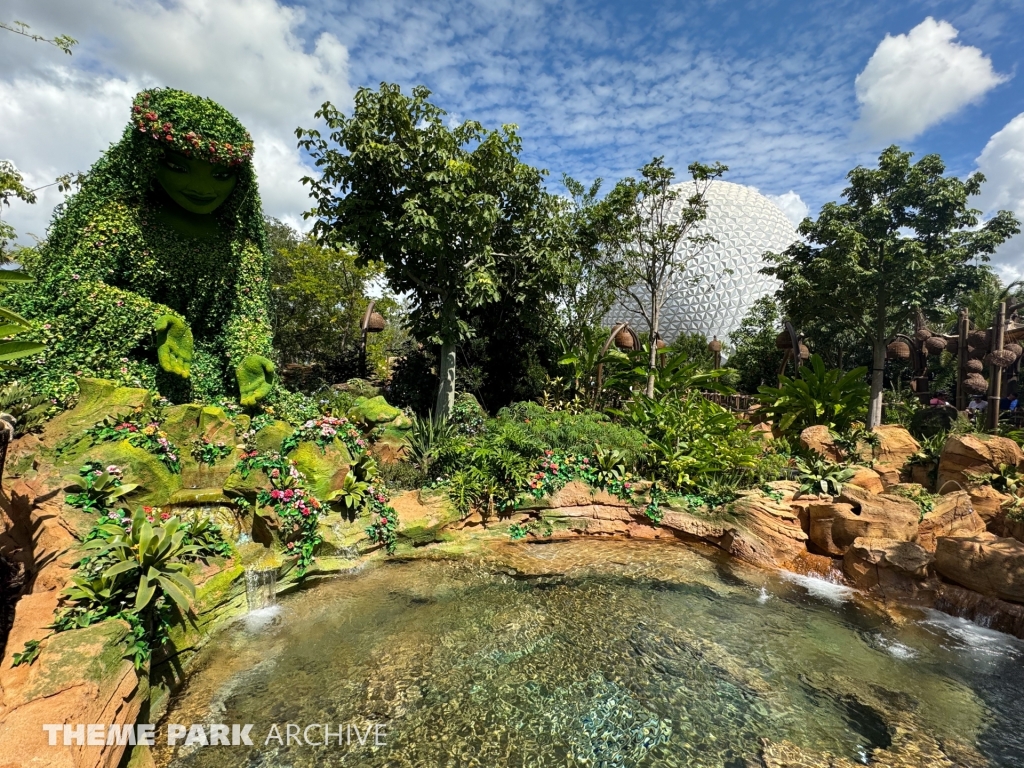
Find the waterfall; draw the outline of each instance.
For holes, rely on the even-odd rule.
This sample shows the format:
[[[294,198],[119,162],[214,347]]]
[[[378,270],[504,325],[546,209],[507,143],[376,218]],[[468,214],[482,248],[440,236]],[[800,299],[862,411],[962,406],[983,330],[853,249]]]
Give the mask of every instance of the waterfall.
[[[275,568],[248,566],[245,572],[247,604],[250,613],[267,608],[275,604],[276,600],[276,582],[277,572]]]

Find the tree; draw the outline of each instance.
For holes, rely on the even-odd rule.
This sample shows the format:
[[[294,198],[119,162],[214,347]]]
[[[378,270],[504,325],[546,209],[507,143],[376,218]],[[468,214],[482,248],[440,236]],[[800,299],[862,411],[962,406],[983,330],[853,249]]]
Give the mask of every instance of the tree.
[[[657,157],[640,169],[641,179],[627,178],[619,182],[604,201],[604,214],[613,224],[604,228],[608,259],[620,266],[613,278],[615,288],[624,301],[646,320],[649,341],[649,370],[646,395],[653,398],[661,314],[669,291],[675,288],[685,269],[715,237],[709,234],[695,234],[695,227],[707,217],[706,192],[713,180],[722,176],[728,168],[718,162],[711,166],[693,162],[688,168],[693,182],[692,193],[681,206],[676,204],[685,193],[674,185],[674,170],[664,165],[663,158]]]
[[[319,179],[304,178],[317,202],[314,232],[323,244],[351,243],[357,248],[360,263],[381,260],[392,291],[411,296],[410,327],[419,340],[441,345],[440,383],[434,411],[445,418],[454,404],[456,345],[473,334],[466,317],[472,310],[498,300],[503,289],[515,300],[523,300],[526,287],[544,265],[552,243],[543,230],[550,225],[550,197],[541,186],[543,173],[519,161],[521,143],[513,124],[489,131],[473,120],[451,127],[445,124],[445,112],[427,101],[430,91],[420,85],[407,97],[397,85],[384,83],[377,92],[364,88],[357,91],[352,117],[347,117],[327,102],[316,114],[331,131],[327,140],[316,130],[298,129],[299,146],[309,151],[322,175]]]
[[[11,199],[15,198],[31,204],[36,202],[35,190],[31,190],[25,186],[23,176],[9,160],[0,160],[0,215],[4,206],[10,206]],[[17,237],[14,228],[0,219],[0,264],[8,263],[10,259],[8,244]]]
[[[560,276],[551,294],[560,323],[560,338],[568,348],[574,349],[583,343],[586,332],[601,325],[605,317],[615,303],[617,278],[621,268],[620,264],[606,253],[610,234],[606,228],[615,222],[603,215],[605,208],[597,198],[603,181],[597,178],[589,188],[570,177],[563,175],[563,184],[571,195],[559,209],[559,221],[565,246],[565,257],[560,262]]]
[[[310,365],[329,383],[359,375],[360,322],[370,300],[367,291],[370,283],[382,276],[383,266],[377,261],[358,266],[356,253],[351,249],[342,247],[332,248],[322,246],[311,237],[304,237],[287,225],[274,219],[267,219],[268,240],[271,250],[271,295],[274,344],[283,362]],[[389,297],[377,300],[375,307],[391,321],[383,333],[371,334],[368,340],[368,369],[379,371],[383,366],[390,342],[401,325],[396,302]]]
[[[809,326],[828,318],[838,318],[859,332],[872,349],[871,398],[867,427],[881,424],[883,379],[886,345],[893,334],[908,324],[918,309],[930,308],[978,283],[980,272],[975,260],[986,260],[996,247],[1020,230],[1012,213],[1002,211],[979,228],[979,211],[968,207],[968,198],[978,194],[985,177],[976,172],[965,181],[944,174],[946,169],[939,155],[928,155],[911,164],[912,154],[893,145],[882,152],[876,170],[859,166],[848,173],[849,185],[842,194],[846,202],[825,204],[816,220],[805,219],[798,229],[803,238],[781,254],[767,254],[773,265],[761,270],[783,282],[776,294],[791,320],[799,327]]]
[[[782,327],[782,320],[777,303],[770,295],[756,300],[737,328],[728,335],[734,348],[727,364],[738,371],[738,389],[754,395],[760,386],[775,386],[778,382],[778,374],[784,353],[776,346],[776,339]]]

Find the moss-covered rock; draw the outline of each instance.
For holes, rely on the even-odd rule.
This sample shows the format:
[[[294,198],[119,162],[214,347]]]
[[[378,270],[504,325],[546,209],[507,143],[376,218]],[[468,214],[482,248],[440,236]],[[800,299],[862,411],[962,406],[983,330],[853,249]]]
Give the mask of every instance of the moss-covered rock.
[[[259,451],[280,451],[282,443],[295,430],[286,422],[278,420],[266,426],[257,433],[255,440],[256,446]]]
[[[349,420],[360,425],[365,429],[371,429],[376,426],[393,422],[400,417],[405,418],[401,410],[387,403],[383,395],[370,398],[359,397],[347,413]]]
[[[200,436],[213,443],[223,442],[227,445],[233,445],[237,441],[237,437],[234,423],[225,411],[221,407],[206,406],[201,409],[198,425]]]
[[[161,427],[168,435],[172,442],[180,446],[184,446],[197,437],[202,407],[196,404],[183,404],[168,407],[164,412]]]
[[[125,482],[138,483],[141,487],[127,497],[127,501],[132,505],[160,506],[168,502],[174,492],[181,488],[181,476],[171,472],[156,455],[132,445],[127,440],[106,442],[93,446],[83,453],[75,467],[88,460],[96,460],[105,466],[118,465],[123,471]]]
[[[86,681],[101,686],[108,680],[121,674],[126,647],[125,642],[130,631],[129,625],[124,620],[112,619],[81,629],[57,633],[45,642],[44,650],[37,663],[39,672],[28,689],[23,694],[26,701],[55,694]]]
[[[79,382],[79,398],[75,407],[56,416],[47,426],[45,432],[45,439],[48,445],[55,445],[88,429],[108,416],[125,417],[137,408],[143,408],[151,405],[151,393],[144,389],[123,387],[119,387],[109,380],[82,378]]]
[[[311,442],[302,442],[288,457],[295,461],[297,469],[305,475],[307,485],[317,498],[326,499],[332,491],[340,488],[352,462],[352,458],[345,445],[335,438],[331,443],[323,448]]]

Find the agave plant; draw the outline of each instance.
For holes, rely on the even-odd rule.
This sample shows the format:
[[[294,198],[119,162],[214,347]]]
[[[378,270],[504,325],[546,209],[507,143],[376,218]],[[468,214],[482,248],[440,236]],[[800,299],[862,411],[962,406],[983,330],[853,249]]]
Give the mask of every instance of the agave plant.
[[[111,559],[115,562],[103,572],[102,576],[109,579],[124,574],[138,575],[133,612],[139,613],[146,609],[159,593],[168,596],[184,613],[189,607],[189,599],[195,597],[195,586],[182,572],[186,565],[179,559],[194,554],[196,547],[185,543],[186,531],[182,529],[180,519],[174,516],[161,527],[156,527],[146,519],[144,512],[140,509],[134,514],[130,529],[125,529],[115,524],[99,526],[106,537],[87,542],[83,548],[97,551],[98,556]]]

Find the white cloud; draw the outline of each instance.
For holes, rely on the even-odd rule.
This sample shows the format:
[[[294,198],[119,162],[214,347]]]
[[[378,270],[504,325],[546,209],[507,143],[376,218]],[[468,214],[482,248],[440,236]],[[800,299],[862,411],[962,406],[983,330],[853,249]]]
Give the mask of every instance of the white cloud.
[[[794,226],[798,226],[809,213],[809,207],[802,199],[798,193],[791,190],[781,195],[766,195],[766,197],[778,206]]]
[[[13,0],[5,13],[28,22],[39,32],[70,34],[82,41],[70,59],[49,46],[9,37],[0,48],[0,147],[34,185],[49,183],[58,173],[87,169],[110,143],[117,140],[128,121],[131,97],[141,88],[156,85],[176,87],[215,99],[239,117],[256,141],[255,161],[266,211],[298,226],[298,214],[311,205],[298,179],[309,172],[291,138],[296,125],[313,125],[313,113],[325,99],[344,107],[350,100],[347,50],[333,35],[325,32],[307,45],[298,32],[305,19],[303,11],[278,4],[275,0],[95,0],[87,4],[74,0]],[[20,232],[42,234],[58,193],[48,189],[35,206],[14,204],[6,216]]]
[[[1017,218],[1024,220],[1024,113],[1020,113],[990,139],[977,159],[978,169],[987,177],[976,204],[988,217],[1000,210],[1008,210],[1016,214]],[[1024,278],[1024,236],[1017,235],[999,248],[993,258],[993,264],[1006,282]]]
[[[860,108],[859,128],[873,140],[883,142],[913,138],[978,99],[1007,78],[994,71],[991,61],[980,49],[955,42],[959,32],[949,23],[928,17],[907,34],[887,35],[877,48],[865,68],[856,78],[855,89]]]

